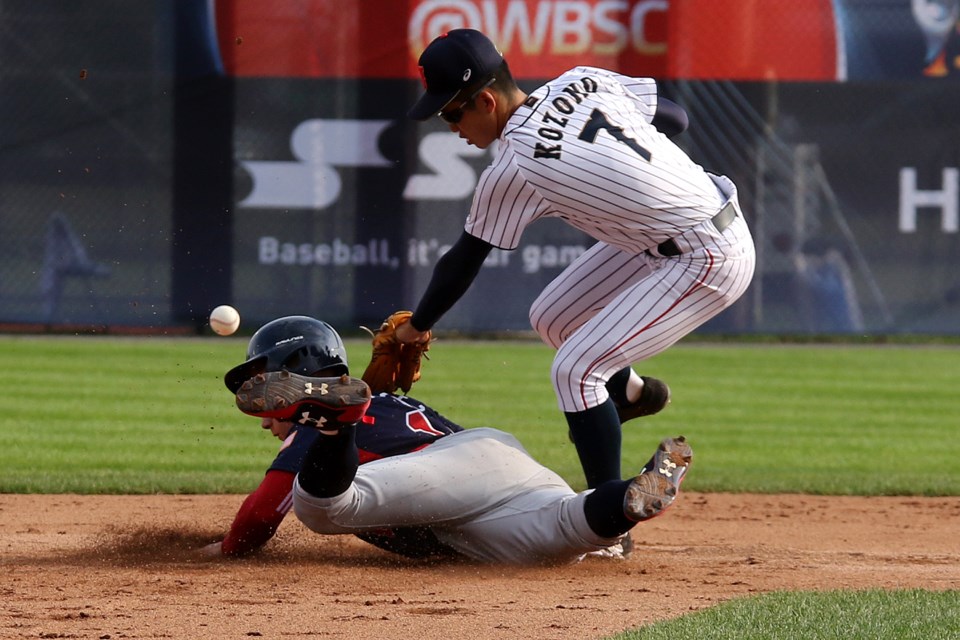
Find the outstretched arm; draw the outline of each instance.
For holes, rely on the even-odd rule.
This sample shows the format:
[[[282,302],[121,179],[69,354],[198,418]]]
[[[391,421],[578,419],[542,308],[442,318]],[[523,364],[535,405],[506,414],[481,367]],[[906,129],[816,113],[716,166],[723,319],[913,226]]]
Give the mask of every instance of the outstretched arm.
[[[464,232],[451,249],[440,258],[435,266],[431,280],[410,322],[398,327],[397,336],[403,342],[417,341],[420,337],[416,332],[423,333],[430,329],[463,295],[467,291],[477,275],[494,245]]]
[[[203,552],[210,556],[241,556],[249,554],[261,548],[275,533],[291,506],[290,496],[295,474],[280,470],[270,470],[265,475],[259,487],[246,498],[237,513],[229,531],[223,540],[204,547]]]

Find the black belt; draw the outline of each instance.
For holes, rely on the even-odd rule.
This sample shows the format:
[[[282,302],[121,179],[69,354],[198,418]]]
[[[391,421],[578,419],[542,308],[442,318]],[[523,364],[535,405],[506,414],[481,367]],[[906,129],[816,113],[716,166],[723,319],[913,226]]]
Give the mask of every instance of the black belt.
[[[728,202],[711,220],[714,226],[719,232],[723,232],[735,219],[737,214],[736,209],[732,202]],[[674,239],[669,239],[657,245],[657,251],[660,256],[669,257],[680,256],[682,252]]]

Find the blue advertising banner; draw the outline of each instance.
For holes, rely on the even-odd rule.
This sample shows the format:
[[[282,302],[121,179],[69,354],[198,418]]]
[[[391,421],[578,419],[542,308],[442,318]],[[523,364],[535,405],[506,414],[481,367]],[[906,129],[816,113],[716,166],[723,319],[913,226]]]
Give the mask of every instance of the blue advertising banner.
[[[948,105],[960,99],[960,89],[952,85],[832,84],[783,85],[777,93],[778,116],[771,129],[759,115],[764,106],[752,84],[729,87],[726,101],[715,98],[714,122],[694,117],[690,132],[679,139],[709,169],[730,174],[740,183],[745,212],[762,247],[757,282],[745,299],[704,330],[813,333],[956,332],[960,282],[952,263],[960,251],[956,167],[960,166],[960,128]],[[239,306],[271,315],[297,312],[318,314],[337,322],[366,323],[416,303],[440,255],[460,234],[478,178],[494,152],[469,147],[439,121],[414,128],[395,108],[419,90],[395,81],[365,81],[344,89],[342,81],[243,80],[237,94],[250,99],[249,108],[238,109],[234,291]],[[593,241],[556,220],[531,227],[516,251],[494,251],[472,289],[442,320],[439,329],[470,331],[527,330],[527,308],[543,287]],[[715,149],[728,143],[719,136],[733,117],[749,123],[751,139],[739,142],[748,156],[738,163]],[[332,96],[348,91],[365,97],[344,114]],[[731,96],[739,96],[738,114],[723,112]],[[855,115],[842,105],[857,105]],[[769,182],[761,193],[757,180]],[[768,161],[761,173],[758,158]]]

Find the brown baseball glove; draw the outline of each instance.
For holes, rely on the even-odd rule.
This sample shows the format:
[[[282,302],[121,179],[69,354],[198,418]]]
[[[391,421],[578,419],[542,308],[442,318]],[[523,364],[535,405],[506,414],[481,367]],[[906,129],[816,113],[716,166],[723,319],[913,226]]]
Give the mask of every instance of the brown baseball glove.
[[[372,357],[362,377],[373,393],[395,393],[398,389],[405,393],[421,378],[421,360],[429,349],[431,337],[429,331],[427,340],[421,343],[401,343],[396,336],[396,327],[410,320],[412,311],[397,311],[389,316],[375,332],[368,329],[372,336]]]

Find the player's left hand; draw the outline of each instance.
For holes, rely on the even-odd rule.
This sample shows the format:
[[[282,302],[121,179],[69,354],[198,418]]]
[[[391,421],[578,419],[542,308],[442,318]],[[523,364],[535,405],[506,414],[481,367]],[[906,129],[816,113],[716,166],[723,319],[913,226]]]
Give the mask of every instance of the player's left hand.
[[[396,337],[399,342],[407,344],[414,343],[419,344],[428,343],[432,336],[430,331],[418,331],[408,320],[398,325],[395,330]]]
[[[412,316],[411,311],[397,311],[389,316],[381,325],[376,332],[368,330],[372,337],[372,357],[362,377],[373,393],[393,393],[399,390],[405,393],[420,379],[421,361],[429,349],[432,336],[431,331],[421,332],[412,327],[409,321]],[[402,334],[407,339],[401,339]]]
[[[217,559],[223,557],[222,546],[222,541],[218,541],[207,545],[199,549],[198,553],[202,559]]]

